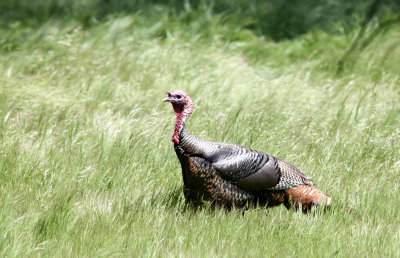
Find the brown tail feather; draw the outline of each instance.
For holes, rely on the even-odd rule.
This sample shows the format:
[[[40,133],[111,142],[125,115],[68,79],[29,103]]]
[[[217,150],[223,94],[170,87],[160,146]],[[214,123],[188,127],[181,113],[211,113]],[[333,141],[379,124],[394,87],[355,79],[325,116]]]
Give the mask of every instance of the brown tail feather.
[[[303,213],[308,213],[313,206],[317,206],[322,205],[329,208],[332,199],[331,196],[325,194],[321,191],[316,188],[311,186],[304,185],[294,188],[290,189],[285,192],[289,197],[291,205],[297,210],[301,209]]]

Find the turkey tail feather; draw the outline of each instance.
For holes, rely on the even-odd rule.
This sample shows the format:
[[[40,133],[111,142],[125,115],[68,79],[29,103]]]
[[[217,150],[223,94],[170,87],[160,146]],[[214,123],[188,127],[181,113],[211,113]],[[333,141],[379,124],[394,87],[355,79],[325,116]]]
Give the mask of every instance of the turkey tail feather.
[[[286,193],[289,197],[291,204],[297,210],[301,209],[305,213],[309,212],[313,206],[323,206],[328,207],[331,205],[332,197],[324,193],[320,190],[312,186],[304,185],[298,187],[286,190]]]

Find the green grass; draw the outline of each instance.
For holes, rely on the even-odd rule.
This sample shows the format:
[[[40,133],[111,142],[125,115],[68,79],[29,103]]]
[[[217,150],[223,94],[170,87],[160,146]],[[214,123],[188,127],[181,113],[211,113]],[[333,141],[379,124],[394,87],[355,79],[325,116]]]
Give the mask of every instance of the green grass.
[[[102,256],[186,256],[255,257],[274,256],[351,257],[400,256],[399,192],[400,152],[400,74],[399,26],[380,35],[358,58],[351,58],[342,76],[336,76],[336,62],[354,37],[353,33],[332,36],[323,32],[310,32],[293,40],[274,43],[255,36],[252,32],[223,22],[223,16],[209,16],[184,24],[161,15],[156,23],[139,13],[134,15],[114,15],[86,29],[81,22],[52,20],[31,27],[17,22],[0,27],[0,256]],[[211,140],[238,143],[279,157],[297,166],[311,176],[320,189],[333,196],[333,208],[327,212],[317,211],[309,216],[289,211],[282,207],[252,210],[244,213],[203,210],[196,212],[184,208],[181,171],[170,140],[175,120],[171,106],[161,102],[167,90],[186,90],[195,101],[195,111],[186,126],[194,135]],[[351,214],[339,204],[354,208]]]

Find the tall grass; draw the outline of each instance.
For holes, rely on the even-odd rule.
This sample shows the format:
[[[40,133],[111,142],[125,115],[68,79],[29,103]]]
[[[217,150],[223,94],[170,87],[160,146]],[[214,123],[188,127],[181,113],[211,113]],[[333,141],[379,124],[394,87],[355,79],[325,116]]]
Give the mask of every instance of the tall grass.
[[[293,40],[276,43],[266,41],[247,30],[219,21],[225,16],[211,15],[184,25],[161,14],[156,23],[139,14],[131,15],[121,14],[112,16],[89,27],[76,20],[49,20],[35,26],[13,23],[1,28],[0,79],[0,256],[311,256],[400,256],[400,230],[398,201],[400,161],[399,78],[398,71],[400,56],[398,27],[387,32],[374,41],[357,59],[353,59],[340,77],[336,76],[335,64],[354,35],[345,33],[333,36],[323,32],[310,32]],[[184,207],[180,166],[170,141],[175,118],[170,106],[161,102],[165,90],[186,90],[195,101],[195,112],[186,124],[193,134],[206,139],[238,143],[279,157],[299,167],[312,177],[320,189],[333,196],[334,202],[332,209],[326,212],[318,210],[308,217],[283,208],[250,210],[243,215],[206,209],[195,212]],[[339,205],[354,208],[351,213]]]

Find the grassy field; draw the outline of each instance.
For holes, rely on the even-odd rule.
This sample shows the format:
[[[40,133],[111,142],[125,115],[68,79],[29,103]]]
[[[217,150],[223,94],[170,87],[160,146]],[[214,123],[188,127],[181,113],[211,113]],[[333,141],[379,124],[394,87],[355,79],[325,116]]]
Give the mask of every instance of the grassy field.
[[[259,36],[248,30],[226,24],[222,16],[204,15],[186,24],[172,19],[159,10],[157,22],[139,13],[112,15],[87,27],[80,21],[50,19],[39,24],[28,24],[18,21],[0,24],[0,256],[105,257],[132,256],[246,257],[297,256],[325,257],[338,256],[353,257],[400,256],[400,207],[398,196],[400,189],[400,75],[400,26],[395,26],[378,36],[363,52],[349,60],[343,73],[336,75],[336,63],[355,36],[354,31],[331,34],[320,31],[309,32],[290,40],[274,42]],[[289,211],[282,207],[252,210],[244,213],[203,210],[197,212],[185,209],[180,165],[175,155],[171,141],[175,119],[171,106],[161,102],[167,90],[186,90],[195,101],[195,111],[186,124],[192,134],[210,140],[238,143],[279,157],[297,166],[313,178],[319,188],[334,197],[333,208],[327,212],[317,211],[309,216]],[[351,213],[339,204],[354,209]]]

